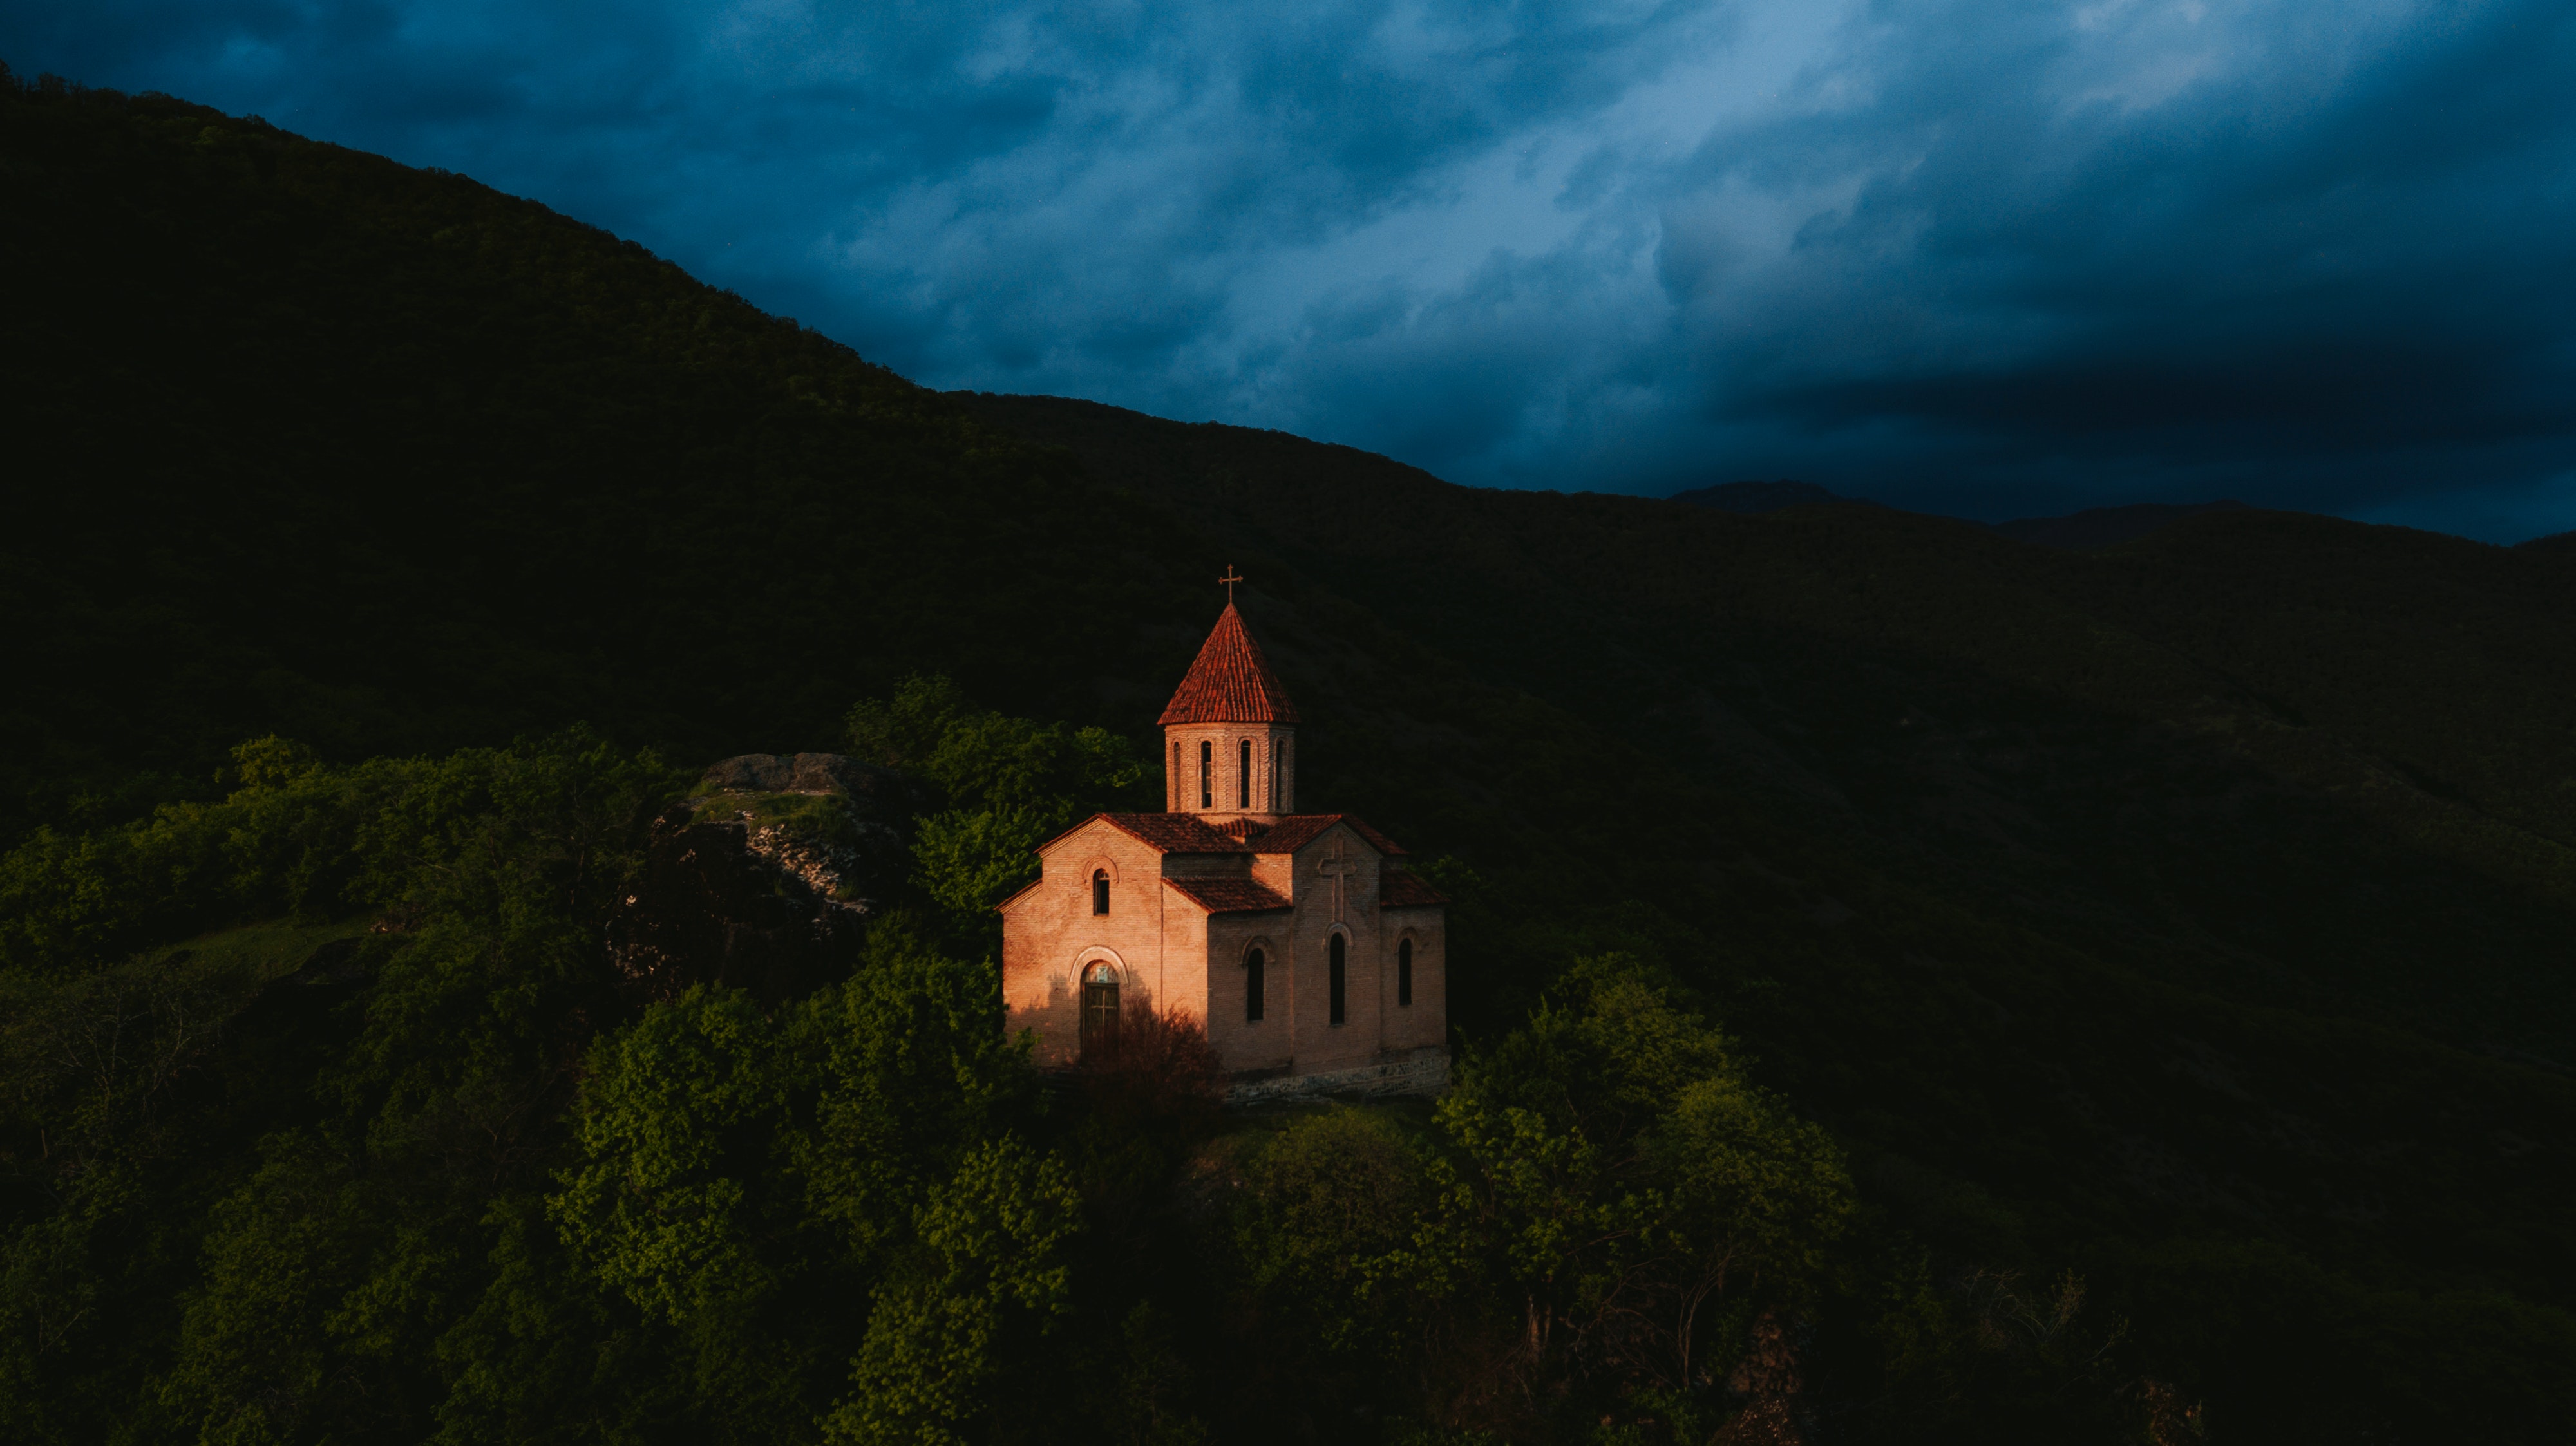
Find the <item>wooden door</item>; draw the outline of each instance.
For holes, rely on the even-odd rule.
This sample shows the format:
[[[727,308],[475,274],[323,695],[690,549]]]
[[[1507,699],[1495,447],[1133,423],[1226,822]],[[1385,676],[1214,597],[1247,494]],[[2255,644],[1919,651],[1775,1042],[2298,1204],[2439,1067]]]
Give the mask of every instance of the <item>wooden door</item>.
[[[1082,987],[1080,1033],[1080,1047],[1083,1059],[1094,1060],[1114,1052],[1117,1042],[1120,1006],[1119,987],[1114,971],[1106,964],[1094,964],[1086,974]]]

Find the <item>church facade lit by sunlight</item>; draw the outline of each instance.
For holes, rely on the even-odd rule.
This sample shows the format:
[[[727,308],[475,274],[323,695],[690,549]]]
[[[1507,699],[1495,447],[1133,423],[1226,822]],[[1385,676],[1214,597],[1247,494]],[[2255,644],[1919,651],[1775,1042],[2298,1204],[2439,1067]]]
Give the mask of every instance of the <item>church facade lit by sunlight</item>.
[[[1064,1068],[1103,1058],[1146,1011],[1202,1023],[1238,1100],[1312,1092],[1436,1091],[1447,1079],[1445,898],[1408,870],[1406,851],[1355,815],[1296,811],[1296,709],[1234,606],[1229,603],[1163,714],[1167,799],[1164,813],[1097,814],[1041,846],[1042,877],[1001,904],[1008,1028],[1034,1030],[1041,1067]]]

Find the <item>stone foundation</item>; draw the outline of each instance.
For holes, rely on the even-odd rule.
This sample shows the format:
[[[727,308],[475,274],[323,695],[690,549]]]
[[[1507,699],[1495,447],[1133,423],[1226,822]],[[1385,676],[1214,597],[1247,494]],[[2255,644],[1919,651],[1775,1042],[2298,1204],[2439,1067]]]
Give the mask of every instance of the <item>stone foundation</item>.
[[[1224,1105],[1234,1108],[1330,1096],[1377,1097],[1407,1095],[1437,1095],[1447,1088],[1450,1060],[1446,1047],[1436,1046],[1382,1056],[1378,1062],[1364,1067],[1306,1074],[1262,1073],[1236,1076],[1225,1092]]]

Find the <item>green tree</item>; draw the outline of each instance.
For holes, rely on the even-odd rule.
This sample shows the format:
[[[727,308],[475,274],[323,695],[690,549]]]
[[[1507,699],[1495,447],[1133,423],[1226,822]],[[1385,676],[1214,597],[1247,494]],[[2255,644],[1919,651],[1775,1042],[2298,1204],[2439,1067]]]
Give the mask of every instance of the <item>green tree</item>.
[[[1493,1348],[1525,1402],[1568,1401],[1567,1409],[1644,1416],[1681,1435],[1705,1431],[1726,1407],[1724,1387],[1762,1314],[1791,1315],[1809,1307],[1826,1254],[1854,1211],[1853,1188],[1831,1137],[1743,1077],[1723,1035],[1674,1002],[1669,988],[1625,956],[1579,960],[1522,1026],[1488,1050],[1468,1055],[1434,1115],[1451,1148],[1433,1165],[1442,1200],[1437,1235],[1461,1277],[1488,1283],[1499,1329]]]
[[[865,701],[852,708],[847,721],[852,747],[862,757],[907,769],[936,786],[942,804],[916,822],[917,881],[941,907],[979,931],[989,930],[992,906],[1037,876],[1036,846],[1093,811],[1151,806],[1159,773],[1149,752],[1140,758],[1127,739],[1100,728],[1044,724],[977,708],[945,677],[907,678],[890,699]]]
[[[863,1440],[950,1440],[988,1407],[984,1388],[1016,1340],[1040,1332],[1066,1307],[1065,1246],[1080,1218],[1063,1166],[1025,1141],[1035,1100],[1024,1052],[1003,1036],[994,970],[940,956],[898,919],[881,922],[854,977],[766,1018],[741,992],[701,988],[656,1007],[593,1049],[572,1164],[548,1206],[582,1272],[655,1325],[670,1328],[693,1373],[694,1410],[748,1438],[795,1436],[820,1418],[829,1434]],[[842,1378],[859,1388],[836,1403]]]
[[[492,1225],[509,1199],[540,1187],[558,1150],[578,1054],[565,1046],[582,1019],[616,1012],[615,978],[596,944],[600,921],[635,869],[645,820],[675,789],[660,761],[576,731],[503,749],[467,750],[436,761],[352,771],[343,798],[353,824],[344,894],[409,925],[382,945],[347,1044],[315,1078],[316,1119],[265,1137],[258,1171],[213,1206],[203,1248],[204,1274],[185,1297],[171,1364],[156,1395],[160,1407],[214,1439],[299,1440],[341,1435],[426,1434],[444,1393],[438,1342],[491,1282]],[[289,877],[304,852],[278,843],[306,814],[279,808],[264,857],[286,860]]]
[[[1433,1199],[1426,1151],[1413,1135],[1380,1113],[1356,1108],[1336,1108],[1289,1122],[1237,1162],[1238,1196],[1230,1217],[1231,1242],[1246,1284],[1268,1309],[1335,1354],[1398,1354],[1423,1324],[1423,1310],[1445,1287],[1438,1259],[1421,1249]]]
[[[825,1420],[825,1439],[879,1445],[962,1446],[969,1425],[993,1414],[1007,1334],[1019,1316],[1043,1328],[1069,1308],[1069,1283],[1060,1252],[1079,1224],[1079,1198],[1061,1164],[1007,1135],[975,1149],[913,1215],[914,1246],[897,1272],[874,1295],[868,1329],[853,1370],[854,1392]]]
[[[366,816],[417,783],[427,766],[411,760],[376,760],[351,769],[325,770],[303,745],[272,737],[245,742],[233,749],[232,789],[218,801],[165,804],[144,820],[76,836],[40,829],[0,859],[0,976],[51,977],[111,966],[137,950],[228,924],[275,917],[336,918],[377,901],[358,879],[367,864],[361,832]]]
[[[673,1325],[726,1314],[726,1302],[767,1293],[774,1273],[753,1244],[771,1233],[768,1222],[754,1219],[784,1098],[772,1030],[745,993],[700,986],[644,1015],[594,1049],[574,1142],[584,1163],[565,1172],[564,1189],[549,1201],[570,1245],[600,1283],[619,1292],[648,1316]]]

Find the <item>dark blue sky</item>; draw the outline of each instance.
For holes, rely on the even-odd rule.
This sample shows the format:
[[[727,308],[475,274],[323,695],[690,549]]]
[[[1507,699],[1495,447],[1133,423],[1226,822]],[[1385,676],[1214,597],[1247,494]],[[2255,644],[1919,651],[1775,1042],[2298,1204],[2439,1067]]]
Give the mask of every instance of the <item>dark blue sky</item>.
[[[1798,477],[1904,506],[1993,518],[2124,502],[2229,497],[2509,540],[2576,527],[2576,7],[2557,3],[2182,0],[1501,4],[1371,0],[920,4],[918,0],[570,3],[479,0],[0,0],[0,60],[94,85],[164,90],[411,163],[456,169],[614,230],[931,386],[1075,394],[1175,417],[1271,426],[1390,453],[1463,483],[1653,492],[1740,478]]]

